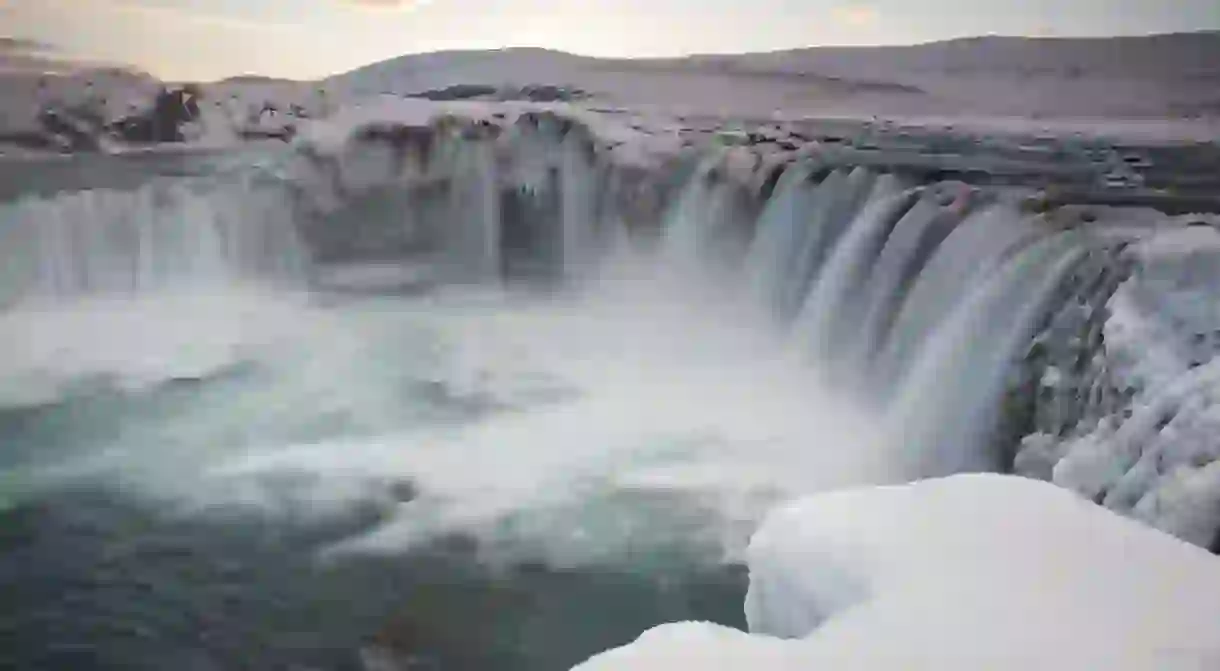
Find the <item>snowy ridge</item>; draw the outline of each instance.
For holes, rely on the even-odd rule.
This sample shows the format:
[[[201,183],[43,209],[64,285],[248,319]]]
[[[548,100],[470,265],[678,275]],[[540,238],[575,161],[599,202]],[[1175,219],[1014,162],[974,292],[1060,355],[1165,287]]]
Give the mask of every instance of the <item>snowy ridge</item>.
[[[382,96],[409,99],[571,101],[589,109],[627,110],[675,119],[715,119],[720,126],[745,119],[782,121],[808,119],[859,121],[880,115],[916,127],[955,127],[988,134],[1057,133],[1112,134],[1159,143],[1190,139],[1208,142],[1216,137],[1217,103],[1208,84],[1219,76],[1209,64],[1220,51],[1220,37],[1213,33],[1086,40],[1030,40],[989,37],[915,46],[854,49],[807,49],[773,53],[662,59],[596,59],[537,49],[513,49],[408,55],[318,81],[295,81],[258,77],[236,77],[212,83],[165,83],[129,69],[45,59],[42,54],[0,53],[0,147],[45,151],[96,150],[97,140],[84,146],[55,140],[63,135],[40,118],[46,109],[81,111],[87,102],[87,117],[113,122],[148,114],[160,92],[191,88],[199,97],[199,111],[185,136],[156,140],[218,147],[255,139],[288,139],[300,124]]]

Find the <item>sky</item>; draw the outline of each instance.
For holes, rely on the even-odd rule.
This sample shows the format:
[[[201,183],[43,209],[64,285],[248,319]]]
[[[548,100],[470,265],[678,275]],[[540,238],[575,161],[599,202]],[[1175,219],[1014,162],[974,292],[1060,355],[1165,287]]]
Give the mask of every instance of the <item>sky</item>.
[[[318,78],[403,54],[452,49],[537,46],[596,56],[636,57],[757,51],[824,45],[910,44],[954,37],[988,34],[1058,36],[1138,34],[1220,28],[1220,3],[1215,0],[0,0],[0,36],[38,41],[76,58],[131,64],[167,80],[209,80],[248,74],[304,79]]]

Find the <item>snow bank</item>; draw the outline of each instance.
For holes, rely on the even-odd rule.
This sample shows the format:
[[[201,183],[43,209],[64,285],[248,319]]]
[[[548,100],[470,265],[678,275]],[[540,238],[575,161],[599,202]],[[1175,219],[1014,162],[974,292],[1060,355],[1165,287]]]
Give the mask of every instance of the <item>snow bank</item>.
[[[1220,669],[1220,561],[1202,550],[1090,504],[1051,484],[1007,476],[969,475],[894,487],[841,491],[799,501],[772,513],[752,540],[748,556],[752,580],[745,608],[754,637],[711,625],[689,623],[659,627],[628,646],[599,656],[577,668],[589,671],[689,668],[714,669],[1065,669]]]

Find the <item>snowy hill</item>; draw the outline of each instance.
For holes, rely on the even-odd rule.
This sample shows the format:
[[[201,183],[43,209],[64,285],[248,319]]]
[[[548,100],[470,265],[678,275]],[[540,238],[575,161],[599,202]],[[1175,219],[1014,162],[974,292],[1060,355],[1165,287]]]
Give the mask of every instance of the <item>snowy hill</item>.
[[[9,37],[0,37],[0,73],[5,74],[28,73],[69,73],[82,69],[83,64],[62,57],[51,47],[36,41]]]
[[[1133,37],[1092,38],[1036,38],[991,36],[957,39],[914,46],[813,48],[734,56],[694,56],[691,60],[712,62],[724,60],[750,63],[756,66],[796,70],[821,69],[831,74],[854,72],[966,75],[977,74],[1027,76],[1158,78],[1196,77],[1202,74],[1220,75],[1220,31],[1201,32]]]
[[[345,95],[380,93],[404,94],[461,83],[494,85],[539,83],[578,86],[606,101],[626,105],[653,104],[741,114],[768,113],[776,109],[814,111],[825,114],[953,115],[966,114],[1011,116],[1116,118],[1220,116],[1220,32],[1204,32],[1140,37],[1077,39],[1037,39],[1010,37],[971,38],[914,46],[851,48],[815,48],[759,54],[703,56],[675,59],[596,59],[540,49],[445,52],[401,57],[328,79],[324,84]]]
[[[910,47],[846,48],[822,48],[728,57],[702,57],[694,60],[786,72],[812,72],[848,78],[881,78],[916,86],[943,103],[954,102],[964,111],[993,112],[1010,115],[1074,116],[1220,116],[1220,32],[1210,32],[1110,38],[1051,38],[983,37],[954,40]]]
[[[579,101],[591,107],[649,109],[668,114],[720,118],[769,118],[775,115],[866,118],[877,115],[920,123],[991,119],[1041,128],[1071,120],[1080,125],[1112,120],[1171,122],[1170,134],[1211,137],[1220,116],[1220,32],[1202,32],[1141,37],[1066,39],[980,37],[904,47],[818,48],[743,55],[701,55],[675,59],[600,59],[535,48],[441,52],[403,56],[315,82],[290,81],[249,75],[191,87],[199,112],[180,115],[192,125],[159,137],[217,145],[242,139],[290,136],[301,119],[321,117],[358,100],[387,94],[444,100],[469,99]],[[105,143],[65,139],[59,130],[48,130],[44,112],[51,107],[72,117],[69,124],[87,136],[93,126],[111,137],[124,117],[147,126],[158,96],[181,88],[128,69],[53,65],[60,62],[31,45],[12,40],[0,43],[0,146],[19,140],[33,147],[78,149]],[[84,116],[103,121],[82,123],[72,111],[86,104],[93,110]]]

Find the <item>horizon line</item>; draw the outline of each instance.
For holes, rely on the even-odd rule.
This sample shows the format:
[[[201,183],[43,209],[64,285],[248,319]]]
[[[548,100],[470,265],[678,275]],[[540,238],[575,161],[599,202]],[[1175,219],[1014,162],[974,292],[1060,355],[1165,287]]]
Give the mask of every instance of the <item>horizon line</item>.
[[[1006,33],[967,34],[925,41],[866,44],[829,44],[798,46],[753,51],[691,52],[676,55],[604,56],[529,44],[506,45],[492,48],[458,48],[417,51],[408,51],[383,59],[368,62],[353,68],[332,72],[316,78],[295,78],[249,72],[237,73],[213,79],[187,79],[164,77],[153,69],[130,63],[90,63],[90,59],[78,58],[57,49],[50,60],[60,64],[74,63],[85,67],[81,72],[120,68],[135,74],[149,76],[164,83],[183,84],[189,83],[214,84],[246,79],[292,83],[313,83],[347,75],[368,68],[406,58],[434,55],[459,54],[493,54],[499,52],[513,52],[534,51],[591,60],[612,62],[675,61],[703,58],[724,58],[825,50],[844,50],[857,51],[887,49],[906,49],[984,39],[1014,39],[1034,42],[1101,41],[1120,39],[1150,39],[1172,37],[1213,35],[1220,38],[1220,28],[1203,28],[1197,30],[1137,33],[1133,32],[1104,35],[1029,35]],[[0,35],[0,40],[24,41],[21,37]]]

